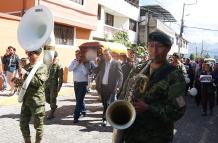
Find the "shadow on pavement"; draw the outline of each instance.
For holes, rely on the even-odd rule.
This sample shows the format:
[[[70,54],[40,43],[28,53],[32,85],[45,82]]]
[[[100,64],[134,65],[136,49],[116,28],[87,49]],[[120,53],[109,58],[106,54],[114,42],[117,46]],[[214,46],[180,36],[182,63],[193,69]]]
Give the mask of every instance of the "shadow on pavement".
[[[15,119],[20,118],[20,114],[8,114],[6,115],[1,115],[0,118],[10,118]]]

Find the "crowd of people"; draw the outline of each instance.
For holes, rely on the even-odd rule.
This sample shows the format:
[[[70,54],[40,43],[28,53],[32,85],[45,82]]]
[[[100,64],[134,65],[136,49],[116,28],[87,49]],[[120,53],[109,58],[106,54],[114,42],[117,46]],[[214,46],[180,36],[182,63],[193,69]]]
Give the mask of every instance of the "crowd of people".
[[[209,103],[209,114],[213,116],[213,110],[215,103],[215,94],[218,89],[218,63],[211,64],[206,62],[202,59],[195,61],[188,59],[182,60],[178,54],[174,54],[169,57],[168,54],[172,45],[172,41],[168,36],[161,32],[156,31],[149,34],[148,41],[148,54],[139,61],[135,58],[134,53],[128,49],[128,54],[116,55],[109,49],[105,49],[100,53],[95,61],[89,61],[85,59],[80,50],[75,50],[75,58],[68,66],[69,72],[73,72],[74,91],[76,100],[76,104],[73,115],[74,119],[74,124],[78,124],[80,116],[86,116],[86,108],[84,100],[90,80],[95,80],[96,84],[96,90],[100,96],[103,107],[102,120],[102,126],[106,126],[107,122],[106,117],[106,111],[109,105],[119,99],[125,100],[128,95],[137,115],[134,123],[128,128],[123,130],[122,142],[129,143],[135,142],[140,143],[144,142],[149,143],[170,143],[173,138],[174,123],[184,115],[186,108],[186,103],[184,97],[189,94],[190,89],[195,88],[199,91],[195,97],[196,105],[202,105],[203,115],[207,116],[207,107]],[[11,92],[14,92],[13,78],[17,76],[25,80],[32,74],[31,80],[27,89],[25,89],[23,101],[21,109],[20,123],[20,127],[25,143],[31,143],[29,124],[32,116],[34,119],[34,127],[36,130],[36,143],[40,143],[43,135],[43,124],[45,116],[45,102],[49,103],[51,110],[46,119],[51,119],[55,117],[54,114],[57,107],[57,95],[61,88],[63,81],[63,69],[58,61],[58,54],[55,50],[54,58],[50,66],[42,64],[32,73],[34,67],[40,60],[41,49],[34,51],[26,51],[29,62],[22,65],[18,57],[15,53],[16,49],[10,46],[2,59],[3,69],[1,74],[4,79],[3,89],[6,89],[7,81],[11,88]],[[218,105],[218,98],[216,94],[216,100]]]
[[[13,80],[17,75],[18,77],[19,62],[20,60],[17,54],[16,53],[16,48],[15,48],[11,46],[9,46],[6,50],[6,52],[2,58],[1,59],[1,66],[2,64],[1,70],[1,74],[0,72],[1,78],[3,82],[1,89],[4,91],[4,90],[9,89],[11,94],[15,93],[14,92],[14,84]],[[9,84],[9,88],[8,86]]]
[[[194,94],[195,101],[197,106],[202,105],[202,115],[205,116],[209,115],[213,115],[213,109],[216,103],[218,106],[218,63],[211,61],[206,61],[202,58],[199,58],[195,60],[191,60],[188,58],[184,59],[180,58],[178,54],[173,54],[171,58],[170,58],[172,65],[176,66],[184,75],[186,79],[186,94],[193,94],[188,92],[189,91],[193,88],[197,88],[197,93],[196,95]],[[209,108],[209,113],[208,111]]]

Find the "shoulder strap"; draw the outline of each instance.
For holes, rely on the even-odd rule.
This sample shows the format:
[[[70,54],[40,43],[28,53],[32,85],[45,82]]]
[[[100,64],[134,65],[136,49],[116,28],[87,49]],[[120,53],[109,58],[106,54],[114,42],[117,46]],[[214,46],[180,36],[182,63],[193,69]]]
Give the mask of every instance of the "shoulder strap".
[[[154,84],[160,81],[169,75],[172,71],[176,70],[176,68],[169,64],[159,73],[159,74],[152,82],[152,84]]]
[[[21,89],[19,93],[18,100],[18,102],[22,102],[27,89],[30,83],[30,82],[32,79],[34,75],[40,66],[43,64],[43,60],[38,61],[36,64],[35,64],[33,68],[30,72],[23,84]]]

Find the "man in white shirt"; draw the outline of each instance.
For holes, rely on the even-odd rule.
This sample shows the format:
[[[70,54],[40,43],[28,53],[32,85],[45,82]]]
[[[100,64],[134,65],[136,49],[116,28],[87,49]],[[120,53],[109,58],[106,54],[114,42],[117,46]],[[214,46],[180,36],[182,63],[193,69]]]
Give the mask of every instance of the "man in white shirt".
[[[75,54],[76,54],[76,59],[74,59],[71,63],[68,68],[70,72],[73,71],[74,90],[75,92],[76,102],[76,106],[74,112],[74,123],[78,123],[78,120],[81,114],[86,115],[85,109],[84,98],[87,91],[88,79],[88,70],[86,66],[85,59],[81,59],[81,54],[79,50],[77,50]]]
[[[106,124],[106,119],[105,114],[110,100],[121,86],[122,86],[123,76],[122,72],[121,65],[118,61],[114,60],[111,55],[111,50],[109,49],[107,49],[103,51],[104,63],[98,68],[100,69],[98,74],[96,78],[96,88],[99,93],[100,93],[103,105],[103,114],[102,118],[103,122],[103,126],[107,125]]]

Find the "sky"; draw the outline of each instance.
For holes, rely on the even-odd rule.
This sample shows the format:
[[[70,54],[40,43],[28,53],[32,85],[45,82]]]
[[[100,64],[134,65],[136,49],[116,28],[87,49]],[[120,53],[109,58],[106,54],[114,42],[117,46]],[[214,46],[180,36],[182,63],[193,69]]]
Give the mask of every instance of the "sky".
[[[183,5],[185,2],[184,19],[184,25],[186,26],[193,27],[197,27],[215,30],[217,30],[217,31],[210,31],[195,29],[189,28],[185,28],[184,31],[184,37],[189,41],[192,43],[199,43],[203,41],[212,44],[218,43],[218,5],[218,0],[197,0],[197,2],[195,5],[196,0],[140,0],[140,5],[147,5],[158,4],[160,5],[171,13],[177,21],[175,24],[171,24],[171,25],[175,31],[179,33],[180,25],[181,25],[182,13]],[[187,5],[189,4],[194,4],[192,5]]]

